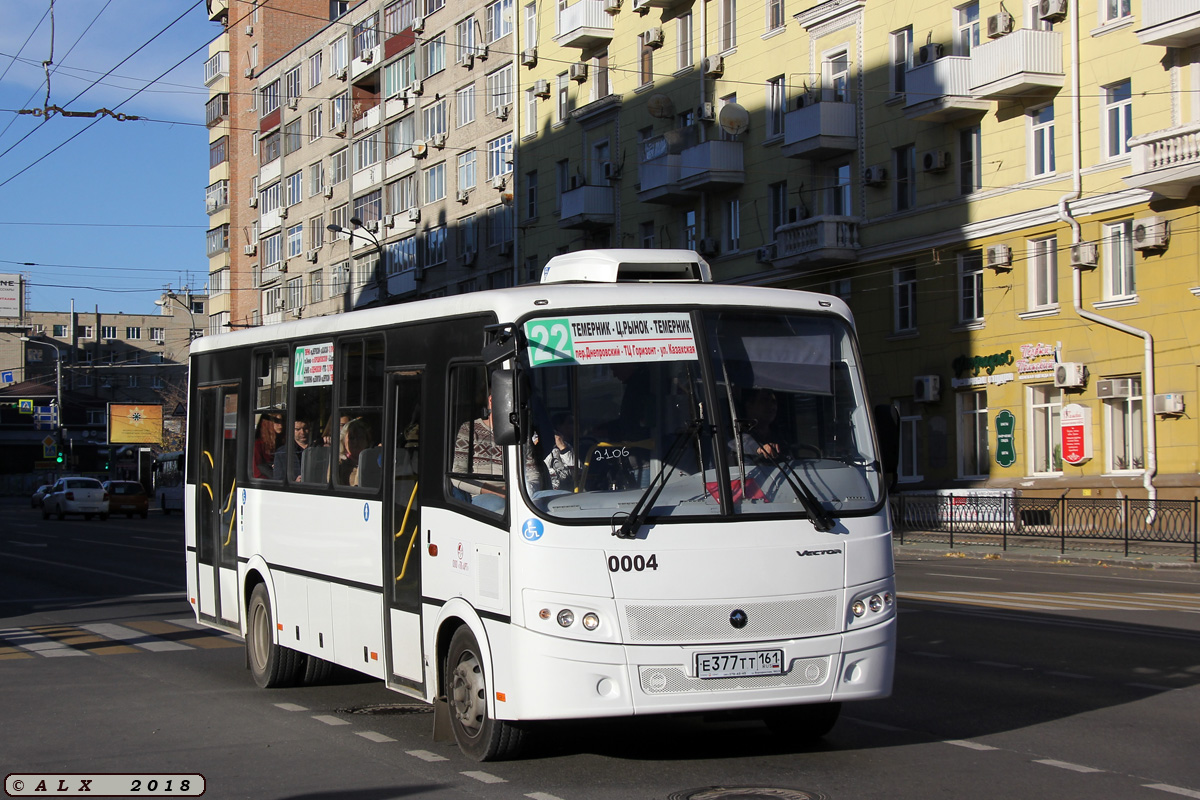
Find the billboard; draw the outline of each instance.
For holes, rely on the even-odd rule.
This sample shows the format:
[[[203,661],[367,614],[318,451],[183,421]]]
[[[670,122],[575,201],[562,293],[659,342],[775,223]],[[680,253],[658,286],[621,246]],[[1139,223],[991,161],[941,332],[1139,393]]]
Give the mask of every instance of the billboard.
[[[17,274],[0,274],[0,318],[19,318],[21,314],[21,277]]]
[[[124,404],[110,403],[108,407],[108,441],[110,445],[123,444],[161,444],[163,433],[163,408],[161,404]]]

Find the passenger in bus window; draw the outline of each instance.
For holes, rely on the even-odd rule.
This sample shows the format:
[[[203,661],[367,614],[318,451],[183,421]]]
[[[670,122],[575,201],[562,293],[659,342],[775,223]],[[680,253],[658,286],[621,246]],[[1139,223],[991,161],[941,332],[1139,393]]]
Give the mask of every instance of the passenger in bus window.
[[[358,479],[359,457],[362,451],[372,446],[372,435],[369,424],[363,418],[355,418],[350,420],[343,426],[341,434],[342,451],[339,463],[339,485],[354,486],[358,485]]]
[[[294,482],[301,480],[301,466],[303,453],[310,446],[310,436],[311,428],[308,422],[298,419],[293,422],[293,438],[295,447],[289,460],[286,443],[280,445],[275,454],[273,465],[275,478],[282,480],[286,473],[288,479]]]
[[[252,477],[257,478],[269,479],[275,477],[274,464],[275,454],[278,447],[279,438],[283,428],[282,418],[277,412],[269,411],[262,414],[257,427],[253,449],[252,472]]]
[[[574,478],[576,462],[574,449],[570,440],[574,426],[574,419],[570,414],[563,412],[553,416],[554,444],[544,461],[549,475],[550,489],[572,491],[575,486]]]
[[[503,477],[503,449],[495,443],[492,424],[492,400],[489,392],[483,417],[463,422],[459,427],[456,435],[452,471],[458,474],[470,474],[474,476],[496,476],[496,481],[476,481],[458,480],[452,482],[456,489],[467,494],[471,504],[500,514],[504,508],[506,489]]]
[[[739,424],[742,452],[747,456],[769,462],[783,455],[783,450],[773,426],[778,413],[778,399],[771,389],[757,388],[751,390],[745,402],[745,415],[739,420]],[[736,449],[736,443],[730,442],[731,449]]]

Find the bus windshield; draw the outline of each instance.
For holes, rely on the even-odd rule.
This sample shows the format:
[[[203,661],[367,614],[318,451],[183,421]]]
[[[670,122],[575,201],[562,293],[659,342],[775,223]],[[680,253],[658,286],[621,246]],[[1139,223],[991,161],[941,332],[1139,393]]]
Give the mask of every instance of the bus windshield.
[[[854,344],[848,323],[834,315],[731,309],[694,312],[638,312],[534,319],[524,323],[532,425],[522,447],[526,493],[533,507],[550,518],[608,520],[641,510],[649,517],[788,515],[819,518],[874,511],[883,497],[883,485]]]

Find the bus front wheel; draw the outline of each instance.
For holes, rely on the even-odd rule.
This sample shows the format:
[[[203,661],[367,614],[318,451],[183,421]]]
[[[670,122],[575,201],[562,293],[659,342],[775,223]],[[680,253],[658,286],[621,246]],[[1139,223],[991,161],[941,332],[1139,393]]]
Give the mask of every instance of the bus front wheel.
[[[445,668],[447,697],[453,732],[458,745],[465,755],[477,761],[501,760],[515,756],[521,748],[524,731],[512,723],[494,719],[488,714],[487,698],[490,691],[480,649],[473,634],[466,626],[462,626],[452,635]]]
[[[273,637],[274,621],[269,597],[265,584],[260,583],[253,589],[247,611],[248,627],[246,639],[248,662],[255,683],[261,688],[274,688],[293,684],[302,664],[301,655],[296,651],[275,643]]]

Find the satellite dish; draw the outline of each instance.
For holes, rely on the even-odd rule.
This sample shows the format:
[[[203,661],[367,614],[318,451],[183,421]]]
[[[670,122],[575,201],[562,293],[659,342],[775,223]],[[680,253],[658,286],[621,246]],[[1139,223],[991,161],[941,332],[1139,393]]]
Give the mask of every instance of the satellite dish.
[[[725,103],[718,114],[718,124],[723,131],[730,135],[737,135],[746,131],[749,126],[749,114],[745,108],[736,103]]]
[[[650,96],[647,101],[647,108],[650,115],[655,118],[662,119],[673,119],[675,112],[675,108],[673,102],[667,95],[661,93],[657,93]]]

